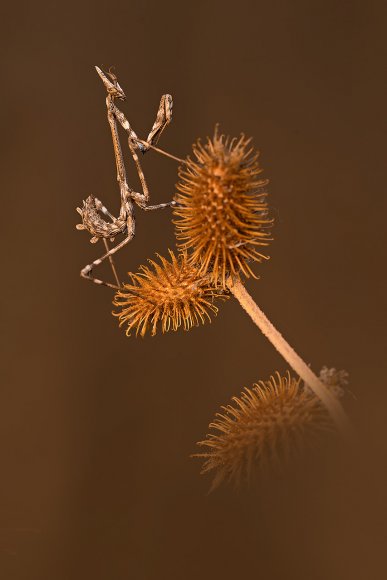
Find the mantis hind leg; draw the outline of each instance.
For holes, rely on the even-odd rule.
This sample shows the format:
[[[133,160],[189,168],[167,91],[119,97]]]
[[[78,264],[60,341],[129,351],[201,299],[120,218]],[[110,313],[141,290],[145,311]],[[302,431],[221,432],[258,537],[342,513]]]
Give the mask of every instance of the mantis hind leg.
[[[112,256],[118,251],[122,248],[133,239],[134,233],[135,232],[131,231],[126,238],[114,247],[109,250],[103,255],[99,258],[95,260],[90,264],[87,265],[81,270],[80,275],[81,277],[94,283],[100,285],[104,285],[113,289],[117,290],[121,289],[122,285],[119,282],[117,275],[115,273],[117,285],[112,284],[99,279],[92,276],[92,272],[94,268],[100,265],[103,261],[107,259],[112,260]]]

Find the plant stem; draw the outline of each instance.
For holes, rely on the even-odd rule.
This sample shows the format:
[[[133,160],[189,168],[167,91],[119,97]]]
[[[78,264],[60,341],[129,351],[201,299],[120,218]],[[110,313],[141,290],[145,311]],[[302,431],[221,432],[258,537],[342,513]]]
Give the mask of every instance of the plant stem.
[[[251,297],[242,283],[238,280],[227,279],[227,286],[243,308],[262,332],[291,367],[295,371],[322,402],[339,428],[345,435],[349,435],[351,430],[348,418],[339,400],[331,393],[327,387],[313,372],[310,368],[287,342],[281,334],[273,325]]]

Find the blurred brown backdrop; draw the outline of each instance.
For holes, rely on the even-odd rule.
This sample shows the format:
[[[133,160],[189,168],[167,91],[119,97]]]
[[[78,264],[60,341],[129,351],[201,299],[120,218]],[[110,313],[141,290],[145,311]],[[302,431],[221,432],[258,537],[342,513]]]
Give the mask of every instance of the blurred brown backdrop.
[[[1,392],[0,577],[5,580],[120,579],[153,580],[243,578],[341,580],[385,577],[387,392],[385,387],[384,296],[385,177],[382,172],[385,89],[383,85],[385,18],[385,2],[286,1],[258,2],[153,2],[149,1],[71,2],[20,2],[2,7],[1,61],[2,95],[1,143],[3,364]],[[199,476],[200,463],[189,458],[218,406],[245,386],[287,367],[233,300],[226,303],[212,325],[144,340],[127,339],[111,315],[111,292],[80,280],[79,269],[102,251],[74,228],[79,220],[74,208],[90,193],[97,194],[114,212],[119,208],[113,157],[102,86],[92,66],[113,66],[128,97],[123,108],[139,135],[147,135],[163,92],[174,96],[174,119],[159,144],[177,155],[186,156],[195,138],[211,134],[217,121],[228,134],[252,134],[270,182],[270,198],[276,223],[270,261],[259,269],[261,280],[247,285],[267,313],[316,371],[324,364],[349,370],[353,397],[347,401],[361,442],[354,456],[338,455],[314,478],[301,477],[299,482],[273,481],[271,490],[258,483],[236,493],[227,486],[208,496],[209,480]],[[137,237],[117,259],[121,272],[135,269],[156,251],[165,253],[174,243],[169,211],[144,214],[137,210]],[[171,199],[176,181],[176,165],[151,153],[143,159],[154,203]],[[130,181],[136,183],[133,168],[129,165]]]

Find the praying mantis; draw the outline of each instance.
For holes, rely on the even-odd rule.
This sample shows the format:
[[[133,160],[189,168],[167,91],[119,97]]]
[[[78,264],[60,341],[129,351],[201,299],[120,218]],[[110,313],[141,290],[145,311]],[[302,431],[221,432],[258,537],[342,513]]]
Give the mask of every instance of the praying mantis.
[[[113,216],[98,198],[92,195],[88,196],[83,202],[83,206],[77,210],[82,219],[82,223],[75,226],[79,230],[87,230],[92,236],[90,242],[95,243],[102,238],[106,251],[103,255],[84,267],[80,273],[81,277],[97,284],[107,286],[114,289],[122,288],[114,266],[112,256],[132,240],[135,234],[134,204],[147,211],[176,206],[176,202],[172,201],[155,205],[148,205],[149,197],[149,191],[137,152],[145,153],[151,148],[181,162],[184,161],[155,147],[162,133],[171,121],[173,101],[170,94],[162,95],[154,124],[146,140],[139,139],[123,113],[116,107],[115,100],[125,101],[126,97],[118,82],[116,75],[111,72],[106,73],[96,66],[96,70],[104,85],[107,92],[106,102],[108,123],[111,131],[120,195],[120,211],[118,217]],[[126,171],[118,131],[118,124],[126,131],[129,150],[135,164],[140,181],[142,192],[135,191],[128,185]],[[117,284],[112,284],[92,276],[93,269],[107,259],[109,259]],[[124,239],[115,246],[109,249],[107,240],[114,241],[118,234],[124,234]]]

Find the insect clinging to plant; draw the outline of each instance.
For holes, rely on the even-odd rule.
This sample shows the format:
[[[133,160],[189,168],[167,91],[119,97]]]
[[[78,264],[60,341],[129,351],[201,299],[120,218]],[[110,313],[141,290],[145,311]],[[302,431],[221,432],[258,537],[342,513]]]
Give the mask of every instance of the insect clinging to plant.
[[[121,288],[112,260],[113,255],[133,239],[135,232],[134,203],[144,210],[150,210],[161,209],[176,205],[174,201],[153,205],[147,205],[149,198],[149,191],[137,152],[145,153],[157,143],[161,134],[172,119],[172,96],[168,94],[162,95],[155,121],[146,141],[139,139],[123,113],[116,107],[115,102],[116,98],[124,102],[126,96],[119,84],[116,76],[112,72],[104,73],[99,67],[95,67],[107,91],[106,101],[108,122],[111,130],[121,201],[119,217],[114,217],[107,209],[98,198],[91,195],[83,202],[83,208],[76,208],[82,219],[82,223],[75,226],[80,230],[87,230],[92,236],[91,243],[96,243],[100,238],[104,242],[106,251],[102,256],[84,267],[80,273],[82,277],[95,283],[117,289]],[[142,193],[134,191],[128,184],[122,150],[119,138],[117,123],[121,125],[128,135],[128,146],[136,167],[141,184]],[[107,257],[110,261],[116,280],[116,285],[105,282],[92,276],[93,267],[100,265]],[[113,241],[118,234],[124,234],[125,238],[114,247],[109,249],[107,240]]]
[[[199,139],[192,146],[193,157],[181,159],[155,146],[172,117],[172,97],[168,94],[162,95],[155,121],[146,141],[138,138],[125,116],[116,106],[116,100],[125,100],[125,95],[112,71],[106,73],[95,67],[107,91],[106,103],[108,120],[111,132],[121,201],[119,216],[115,218],[96,197],[90,195],[77,210],[83,219],[77,228],[86,230],[92,235],[91,242],[103,241],[107,252],[81,270],[81,277],[117,290],[112,303],[119,309],[112,313],[126,329],[126,335],[146,336],[181,329],[188,330],[212,318],[218,311],[215,301],[234,297],[259,329],[295,373],[284,375],[278,374],[245,390],[215,415],[206,438],[198,444],[205,449],[198,456],[205,460],[202,472],[215,471],[214,488],[224,479],[238,481],[249,478],[255,463],[259,468],[278,468],[323,433],[338,427],[346,439],[351,440],[352,428],[340,398],[345,394],[346,372],[324,367],[318,376],[274,326],[246,289],[243,279],[256,276],[251,266],[269,258],[262,250],[272,241],[271,229],[273,221],[267,199],[267,179],[261,176],[262,169],[258,159],[259,153],[244,134],[231,138],[220,133],[216,124],[214,136],[203,143]],[[177,253],[169,249],[169,258],[156,254],[160,261],[149,260],[150,266],[141,265],[136,273],[129,272],[130,282],[123,284],[119,281],[112,256],[134,238],[134,203],[146,211],[173,206]],[[148,206],[149,192],[137,154],[154,150],[179,162],[178,181],[172,202]],[[137,170],[142,192],[136,192],[128,184],[118,130],[120,125],[126,133],[130,154]],[[94,278],[91,271],[108,258],[117,284],[116,285]],[[108,244],[120,233],[125,238],[110,250]]]

